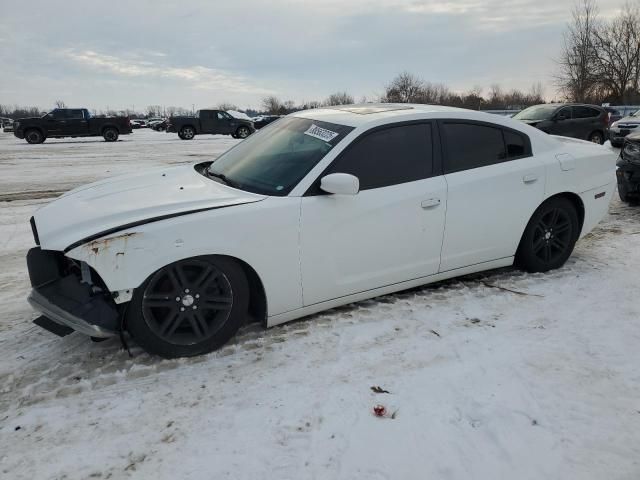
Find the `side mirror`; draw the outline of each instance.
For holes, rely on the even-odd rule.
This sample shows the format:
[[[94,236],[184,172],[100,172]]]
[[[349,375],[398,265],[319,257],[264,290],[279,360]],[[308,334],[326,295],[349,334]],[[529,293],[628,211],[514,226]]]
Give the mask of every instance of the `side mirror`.
[[[563,114],[559,114],[561,115],[556,116],[555,120],[559,121],[563,121],[567,119],[567,117]]]
[[[343,195],[356,195],[359,191],[359,179],[353,175],[344,173],[334,173],[325,176],[321,179],[320,188],[327,193]]]

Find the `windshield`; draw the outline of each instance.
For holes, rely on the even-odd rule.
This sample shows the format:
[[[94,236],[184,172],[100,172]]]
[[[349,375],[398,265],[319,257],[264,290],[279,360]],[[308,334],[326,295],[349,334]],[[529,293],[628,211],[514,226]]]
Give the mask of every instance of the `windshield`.
[[[217,159],[208,169],[208,175],[233,187],[256,193],[275,196],[286,196],[315,165],[341,141],[354,128],[347,126],[296,117],[286,117],[270,124],[240,143]]]
[[[523,120],[544,120],[551,119],[552,115],[556,111],[558,107],[554,105],[536,105],[528,108],[520,112],[513,117],[514,119]]]

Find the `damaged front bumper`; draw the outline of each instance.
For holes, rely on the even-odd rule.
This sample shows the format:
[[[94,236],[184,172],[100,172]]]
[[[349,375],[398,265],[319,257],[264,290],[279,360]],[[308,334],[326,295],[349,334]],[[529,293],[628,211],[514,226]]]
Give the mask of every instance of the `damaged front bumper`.
[[[91,271],[87,279],[88,265],[84,274],[81,271],[81,265],[64,256],[61,252],[43,250],[38,247],[28,251],[27,260],[30,279],[33,288],[28,300],[32,307],[43,314],[46,319],[36,319],[34,323],[58,335],[64,335],[65,329],[55,328],[54,323],[96,338],[106,338],[119,334],[120,314],[117,306],[106,290],[100,286],[96,273]]]

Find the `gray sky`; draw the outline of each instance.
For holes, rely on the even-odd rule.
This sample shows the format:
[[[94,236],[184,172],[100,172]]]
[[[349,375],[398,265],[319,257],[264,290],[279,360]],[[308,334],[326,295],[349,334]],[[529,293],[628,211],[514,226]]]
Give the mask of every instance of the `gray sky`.
[[[0,103],[51,107],[57,98],[69,105],[101,109],[143,108],[150,104],[205,107],[227,100],[243,108],[260,106],[262,96],[272,93],[293,101],[320,100],[336,90],[346,90],[357,98],[377,95],[398,72],[407,70],[433,82],[443,82],[458,92],[499,82],[504,88],[528,89],[534,82],[542,81],[549,97],[555,94],[551,78],[573,2],[569,0],[328,0],[303,1],[285,0],[179,0],[139,0],[99,2],[92,0],[34,0],[20,5],[13,0],[0,0]],[[617,0],[598,0],[602,15],[611,15],[624,3]]]

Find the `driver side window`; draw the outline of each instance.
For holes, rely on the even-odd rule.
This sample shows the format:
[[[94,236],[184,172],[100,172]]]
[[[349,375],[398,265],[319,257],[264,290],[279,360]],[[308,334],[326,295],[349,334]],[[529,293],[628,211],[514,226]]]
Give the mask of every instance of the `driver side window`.
[[[433,160],[432,127],[430,123],[421,123],[398,126],[375,131],[357,140],[335,161],[324,175],[332,173],[347,173],[358,177],[360,184],[360,190],[365,190],[390,186],[429,178],[433,172]]]
[[[566,119],[572,119],[572,112],[570,107],[564,107],[557,112],[556,117],[556,118],[563,117]]]

